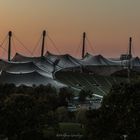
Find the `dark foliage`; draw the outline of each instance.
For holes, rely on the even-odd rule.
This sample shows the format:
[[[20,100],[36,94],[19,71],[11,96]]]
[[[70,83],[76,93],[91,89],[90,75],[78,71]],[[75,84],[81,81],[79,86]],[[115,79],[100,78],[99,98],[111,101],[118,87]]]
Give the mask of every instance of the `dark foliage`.
[[[27,140],[33,139],[37,140],[58,139],[62,139],[56,137],[57,132],[59,132],[59,121],[72,122],[80,122],[82,127],[86,130],[86,132],[83,138],[91,140],[123,140],[123,136],[127,134],[127,140],[140,140],[140,82],[134,82],[115,85],[112,88],[109,94],[104,97],[101,108],[97,110],[88,110],[90,111],[82,110],[78,110],[80,111],[70,113],[67,109],[68,102],[72,100],[73,96],[73,90],[68,88],[63,88],[58,91],[50,85],[46,86],[41,85],[37,87],[36,86],[28,87],[23,85],[18,87],[12,84],[0,85],[0,137],[7,137],[11,140]],[[80,96],[82,102],[87,97],[91,97],[91,92],[87,91],[81,91]]]
[[[114,85],[111,91],[108,95],[104,97],[103,101],[102,106],[99,110],[95,110],[87,112],[87,122],[86,126],[87,132],[89,135],[89,139],[102,140],[102,139],[107,140],[121,140],[123,139],[123,135],[127,135],[127,140],[139,140],[140,138],[140,84],[139,82],[135,82],[133,83],[129,83],[117,85]]]
[[[53,129],[53,131],[56,131],[58,127],[58,119],[55,112],[57,108],[66,104],[66,98],[70,99],[71,97],[71,89],[65,88],[59,89],[61,90],[57,92],[55,88],[50,85],[45,86],[41,85],[37,87],[35,86],[30,87],[22,85],[18,87],[12,84],[7,84],[5,85],[0,85],[0,136],[7,137],[10,139],[18,140],[27,139],[45,139],[44,136],[43,131],[46,129]],[[61,103],[64,99],[65,103]]]
[[[90,99],[92,96],[92,92],[89,90],[84,90],[84,89],[80,91],[79,96],[79,100],[80,102],[84,102],[88,96]]]

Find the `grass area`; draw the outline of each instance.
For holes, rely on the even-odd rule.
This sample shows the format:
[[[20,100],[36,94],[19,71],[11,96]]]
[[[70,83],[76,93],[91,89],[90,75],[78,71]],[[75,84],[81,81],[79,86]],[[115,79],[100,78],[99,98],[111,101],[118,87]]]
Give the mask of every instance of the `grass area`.
[[[59,123],[59,132],[65,134],[63,133],[72,134],[83,134],[84,133],[84,129],[80,123]]]
[[[71,139],[75,140],[79,139],[83,139],[84,133],[85,135],[85,130],[83,126],[79,123],[73,123],[61,122],[60,124],[59,122],[59,127],[57,129],[51,128],[47,128],[47,126],[45,130],[44,128],[43,134],[44,132],[44,137],[48,139],[52,139],[52,140],[56,138],[61,140],[61,139],[65,140],[66,138],[67,140]]]

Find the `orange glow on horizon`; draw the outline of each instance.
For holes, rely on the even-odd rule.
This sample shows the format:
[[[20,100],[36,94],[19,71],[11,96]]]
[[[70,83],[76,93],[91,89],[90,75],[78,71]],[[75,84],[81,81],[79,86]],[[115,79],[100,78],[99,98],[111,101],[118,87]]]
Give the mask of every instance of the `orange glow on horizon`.
[[[56,45],[57,49],[55,47],[47,37],[46,40],[46,49],[53,53],[62,53],[60,54],[68,53],[76,57],[80,57],[81,49],[79,48],[80,42],[82,38],[82,34],[85,30],[93,48],[92,50],[89,44],[87,44],[87,52],[94,54],[101,54],[107,57],[119,57],[121,53],[127,53],[128,40],[131,35],[133,39],[133,54],[140,56],[140,51],[139,47],[140,43],[140,32],[139,28],[140,22],[140,1],[134,0],[123,0],[114,1],[110,0],[106,1],[102,0],[72,0],[68,1],[64,0],[41,0],[43,1],[35,0],[26,0],[22,1],[16,0],[0,0],[0,15],[1,19],[0,32],[0,45],[8,32],[11,29],[15,35],[23,42],[28,49],[32,52],[36,45],[41,35],[43,30],[46,29],[50,37],[52,38]],[[22,54],[27,56],[31,55],[27,50],[23,48],[21,44],[16,41],[15,40],[12,49],[12,57],[16,51]],[[7,56],[6,52],[0,48],[0,58],[6,58]],[[40,43],[34,53],[35,57],[40,55],[40,48],[41,44]],[[3,47],[6,48],[7,44],[5,43]]]

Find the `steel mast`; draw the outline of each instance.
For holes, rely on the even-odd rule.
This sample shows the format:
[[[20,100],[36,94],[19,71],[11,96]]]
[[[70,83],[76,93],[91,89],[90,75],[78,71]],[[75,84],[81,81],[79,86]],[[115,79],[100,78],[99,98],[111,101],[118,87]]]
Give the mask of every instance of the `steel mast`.
[[[8,34],[9,38],[8,51],[8,61],[12,60],[11,59],[11,43],[12,31],[11,32],[10,30]]]
[[[46,33],[45,29],[42,34],[43,35],[42,44],[41,53],[41,57],[45,56],[44,55],[44,47],[46,34]]]
[[[84,31],[83,36],[83,43],[82,54],[82,58],[86,57],[85,56],[85,45],[86,33]]]

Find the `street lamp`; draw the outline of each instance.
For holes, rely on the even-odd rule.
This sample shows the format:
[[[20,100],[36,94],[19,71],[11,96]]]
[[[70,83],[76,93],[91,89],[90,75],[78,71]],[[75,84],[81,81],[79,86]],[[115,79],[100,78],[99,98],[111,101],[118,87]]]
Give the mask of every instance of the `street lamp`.
[[[126,140],[128,136],[129,135],[124,134],[123,136],[124,140]]]

